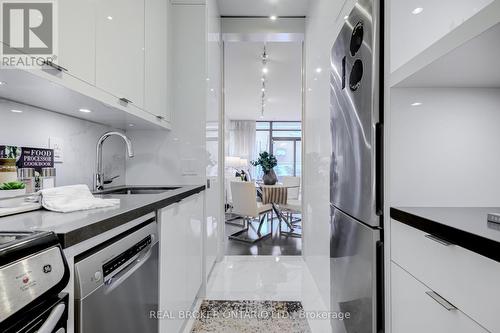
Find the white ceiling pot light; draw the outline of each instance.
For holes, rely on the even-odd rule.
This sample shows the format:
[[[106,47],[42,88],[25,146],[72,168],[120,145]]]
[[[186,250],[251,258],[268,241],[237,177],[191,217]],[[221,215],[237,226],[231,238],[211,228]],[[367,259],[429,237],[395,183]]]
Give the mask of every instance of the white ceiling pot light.
[[[422,7],[418,7],[412,10],[412,14],[417,15],[423,12],[423,8]]]
[[[91,113],[92,111],[92,110],[84,108],[80,108],[79,111],[79,112],[86,113]]]

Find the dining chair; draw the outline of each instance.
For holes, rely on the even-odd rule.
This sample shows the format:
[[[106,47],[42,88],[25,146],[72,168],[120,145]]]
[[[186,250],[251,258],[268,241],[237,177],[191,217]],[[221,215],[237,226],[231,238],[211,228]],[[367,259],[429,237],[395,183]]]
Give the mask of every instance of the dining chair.
[[[302,218],[293,218],[293,214],[302,214],[302,201],[300,197],[300,189],[301,181],[300,177],[286,176],[282,177],[282,185],[288,188],[288,192],[287,201],[285,205],[280,205],[280,209],[287,214],[289,222],[295,227],[296,224],[302,221]],[[281,223],[280,225],[280,234],[284,234],[287,235],[287,232],[283,232],[281,229]],[[299,236],[299,234],[294,233],[290,233],[290,235],[295,236]]]
[[[300,196],[300,191],[301,179],[300,177],[290,176],[284,176],[280,178],[283,185],[283,186],[288,187],[288,199],[295,200],[299,200]]]
[[[272,204],[264,204],[260,202],[257,202],[256,195],[256,188],[254,182],[248,182],[232,181],[230,185],[232,196],[232,204],[233,206],[232,213],[243,218],[245,228],[229,236],[229,238],[250,243],[254,243],[271,235],[271,233],[264,235],[261,234],[262,227],[266,216],[272,209]],[[259,225],[256,231],[258,237],[254,239],[251,239],[247,237],[243,237],[244,233],[249,231],[249,227],[253,227],[250,222],[254,219],[259,219]]]

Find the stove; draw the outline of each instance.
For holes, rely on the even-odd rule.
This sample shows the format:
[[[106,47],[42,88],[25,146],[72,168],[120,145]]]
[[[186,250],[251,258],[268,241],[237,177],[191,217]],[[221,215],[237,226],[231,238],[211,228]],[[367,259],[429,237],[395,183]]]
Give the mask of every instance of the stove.
[[[67,295],[62,292],[69,280],[69,269],[57,236],[52,232],[0,232],[0,332],[62,332],[61,329],[66,329],[67,313]]]

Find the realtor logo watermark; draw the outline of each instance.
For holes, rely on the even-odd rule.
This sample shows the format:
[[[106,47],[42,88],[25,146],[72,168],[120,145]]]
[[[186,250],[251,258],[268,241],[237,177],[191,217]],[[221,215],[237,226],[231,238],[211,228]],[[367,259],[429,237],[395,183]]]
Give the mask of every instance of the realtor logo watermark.
[[[29,1],[11,0],[0,0],[1,8],[1,17],[2,21],[1,28],[2,45],[1,50],[1,68],[38,68],[42,67],[46,64],[55,61],[57,52],[56,13],[56,5],[55,1],[47,0],[33,0]]]

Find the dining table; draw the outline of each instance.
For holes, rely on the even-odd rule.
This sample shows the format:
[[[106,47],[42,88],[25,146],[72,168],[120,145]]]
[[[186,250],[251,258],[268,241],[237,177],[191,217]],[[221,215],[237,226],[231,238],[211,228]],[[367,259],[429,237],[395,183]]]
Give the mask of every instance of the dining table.
[[[295,229],[290,220],[285,216],[280,208],[281,205],[286,205],[288,198],[288,190],[291,188],[297,188],[300,186],[290,185],[285,185],[281,183],[277,183],[273,185],[267,185],[260,182],[256,182],[256,187],[263,204],[271,204],[273,211],[276,215],[278,217],[279,223],[283,222],[286,224],[290,231],[285,233],[294,236],[300,236],[299,234],[295,234],[294,231]],[[281,226],[280,229],[281,232]]]

